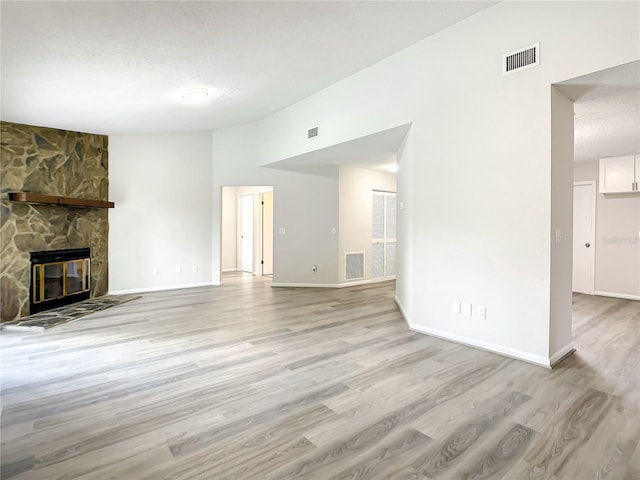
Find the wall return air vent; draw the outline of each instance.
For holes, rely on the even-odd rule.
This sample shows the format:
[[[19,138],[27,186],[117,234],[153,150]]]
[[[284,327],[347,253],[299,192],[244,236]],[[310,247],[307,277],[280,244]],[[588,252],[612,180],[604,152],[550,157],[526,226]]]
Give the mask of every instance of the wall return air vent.
[[[503,75],[511,74],[512,73],[536,66],[539,64],[540,56],[540,43],[537,43],[530,46],[503,55],[503,59],[502,63],[503,67]]]
[[[355,252],[351,253],[345,253],[345,279],[347,280],[364,279],[364,252]]]

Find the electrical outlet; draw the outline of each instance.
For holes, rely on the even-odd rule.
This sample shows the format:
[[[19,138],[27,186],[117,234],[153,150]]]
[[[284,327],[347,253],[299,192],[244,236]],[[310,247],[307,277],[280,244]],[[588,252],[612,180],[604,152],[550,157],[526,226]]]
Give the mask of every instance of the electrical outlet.
[[[195,273],[197,273],[198,272],[198,268],[195,264],[192,268],[192,272]]]
[[[485,319],[486,319],[486,307],[484,306],[478,305],[477,308],[477,314],[478,318]]]
[[[176,269],[176,274],[182,274],[182,268],[181,266],[177,266]]]
[[[461,302],[457,300],[454,300],[452,303],[452,313],[456,314],[460,314],[461,312]]]
[[[152,271],[152,275],[154,276],[158,276],[159,274],[159,268],[157,267],[153,267]]]

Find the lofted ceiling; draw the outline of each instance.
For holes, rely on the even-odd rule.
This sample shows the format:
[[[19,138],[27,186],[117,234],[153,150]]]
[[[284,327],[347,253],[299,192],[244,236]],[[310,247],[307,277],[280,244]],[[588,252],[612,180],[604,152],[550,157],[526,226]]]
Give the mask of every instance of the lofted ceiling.
[[[574,162],[594,161],[603,157],[623,155],[640,152],[640,60],[554,84],[557,88],[574,102]],[[346,142],[292,157],[272,164],[276,168],[307,170],[314,168],[348,164],[388,171],[387,167],[396,162],[396,154],[410,128],[410,123]]]
[[[300,100],[418,41],[497,3],[492,1],[141,1],[1,1],[1,117],[7,121],[105,134],[187,131],[214,129],[258,120]],[[208,88],[210,95],[202,105],[186,104],[181,96],[186,88]]]
[[[0,113],[2,120],[103,134],[116,134],[210,130],[259,120],[306,97],[418,41],[497,3],[490,1],[46,1],[4,1],[0,2],[1,68]],[[583,161],[640,151],[640,61],[563,82],[555,85],[575,101],[575,161]],[[361,158],[353,150],[367,153],[362,166],[392,162],[401,128],[330,149],[288,160],[279,166],[283,168],[336,163],[335,156],[350,151],[349,158]],[[204,87],[211,93],[204,104],[194,105],[183,102],[184,89]]]

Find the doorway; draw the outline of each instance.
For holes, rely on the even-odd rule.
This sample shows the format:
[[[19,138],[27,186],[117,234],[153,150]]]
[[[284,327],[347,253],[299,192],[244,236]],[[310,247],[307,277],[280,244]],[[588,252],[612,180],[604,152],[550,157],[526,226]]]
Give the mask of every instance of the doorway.
[[[274,271],[273,238],[274,192],[272,186],[222,186],[221,255],[221,273],[236,272],[242,272],[254,275],[271,277]]]
[[[595,285],[595,247],[596,193],[595,181],[574,182],[573,197],[573,253],[572,288],[574,292],[594,295]]]
[[[640,113],[640,60],[631,62],[564,81],[554,85],[572,104],[574,147],[572,154],[573,165],[572,178],[574,213],[573,223],[574,235],[573,247],[572,290],[579,293],[629,299],[640,300],[640,242],[638,238],[640,223],[640,197],[633,189],[609,192],[607,183],[610,179],[606,167],[613,158],[640,154],[640,131],[638,124]],[[615,172],[622,178],[625,185],[633,185],[634,170],[631,166],[626,172],[622,170]],[[568,137],[567,132],[561,132],[552,127],[555,145]],[[554,176],[564,183],[568,178],[564,174]]]

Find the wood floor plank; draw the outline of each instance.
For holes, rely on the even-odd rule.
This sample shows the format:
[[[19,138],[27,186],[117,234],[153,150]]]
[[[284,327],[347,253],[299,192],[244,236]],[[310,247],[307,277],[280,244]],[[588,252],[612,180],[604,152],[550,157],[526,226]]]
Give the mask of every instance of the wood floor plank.
[[[504,476],[510,468],[520,461],[524,453],[534,439],[535,431],[528,427],[518,424],[514,424],[512,428],[493,445],[487,447],[488,452],[481,455],[479,459],[460,473],[458,478],[461,480],[484,480],[489,479],[498,480],[504,477]]]
[[[591,434],[582,448],[574,454],[572,465],[560,470],[561,475],[579,478],[640,478],[640,464],[633,465],[634,453],[640,443],[640,419],[637,414],[640,409],[640,405],[626,405],[619,399],[613,397],[613,406],[602,420],[597,428],[600,434]],[[601,456],[595,456],[592,452],[601,452]]]
[[[178,438],[170,440],[169,447],[175,458],[185,454],[205,447],[216,442],[225,437],[243,430],[249,428],[259,425],[274,417],[317,402],[338,394],[348,389],[344,384],[338,383],[321,390],[309,393],[299,398],[287,401],[279,405],[270,408],[248,417],[242,418],[215,428],[215,429],[197,433],[184,438]]]
[[[544,439],[524,458],[530,466],[522,474],[524,478],[531,479],[546,478],[552,475],[560,475],[567,462],[571,457],[590,437],[602,421],[611,405],[611,398],[605,393],[594,389],[590,389],[569,406],[566,412],[564,420],[547,433]]]
[[[459,426],[442,441],[436,444],[411,464],[414,468],[429,478],[434,478],[446,473],[450,467],[460,460],[470,448],[478,445],[483,436],[501,420],[508,416],[521,405],[531,398],[519,392],[510,392],[507,396],[481,415]]]
[[[401,468],[410,462],[410,458],[406,455],[415,449],[423,447],[433,439],[416,430],[410,429],[385,442],[382,446],[367,453],[358,461],[343,471],[331,477],[330,480],[363,480],[380,477],[396,468]]]
[[[223,286],[146,293],[138,299],[43,332],[2,332],[0,339],[1,384],[0,445],[0,478],[15,480],[156,480],[371,479],[636,480],[640,473],[640,302],[575,294],[573,326],[575,354],[551,370],[410,331],[395,304],[393,281],[338,289],[272,288],[268,278],[232,274],[223,276]]]
[[[253,478],[249,474],[258,476],[269,470],[275,469],[292,460],[288,455],[299,456],[316,447],[302,435],[303,430],[330,419],[336,414],[322,405],[309,407],[298,412],[267,422],[260,428],[243,430],[217,444],[215,449],[202,449],[191,452],[176,463],[176,469],[166,473],[173,479],[196,478],[201,475],[218,478]],[[154,478],[157,474],[153,473],[149,478]]]

